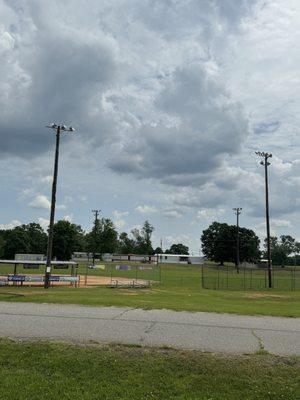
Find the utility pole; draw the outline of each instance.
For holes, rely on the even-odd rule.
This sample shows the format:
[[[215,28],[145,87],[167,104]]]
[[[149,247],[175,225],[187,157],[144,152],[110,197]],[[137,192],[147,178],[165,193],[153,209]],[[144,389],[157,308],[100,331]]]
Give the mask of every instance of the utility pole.
[[[239,247],[240,249],[239,238],[239,215],[241,214],[242,208],[236,207],[238,208],[233,208],[233,209],[235,212],[237,218],[236,222],[237,232],[237,238],[236,255],[236,268],[238,274],[240,271],[240,267],[239,269],[240,264]]]
[[[56,196],[57,183],[58,167],[59,151],[60,137],[61,131],[70,132],[74,132],[75,129],[72,127],[67,128],[65,125],[58,125],[54,123],[46,127],[55,130],[56,134],[55,161],[54,159],[54,170],[52,186],[51,207],[49,229],[48,234],[47,251],[46,268],[44,280],[44,288],[48,289],[50,285],[51,267],[52,252],[53,242],[53,232],[55,212]]]
[[[267,248],[268,270],[268,287],[272,289],[272,271],[271,256],[270,235],[270,231],[269,210],[269,199],[268,178],[268,167],[271,163],[267,160],[272,157],[272,154],[270,153],[263,152],[257,151],[256,154],[263,158],[263,160],[259,163],[264,166],[265,176],[265,200],[266,206],[265,204],[266,212],[266,219],[267,241]]]
[[[96,210],[92,210],[92,214],[93,213],[95,217],[94,222],[94,238],[93,255],[93,259],[92,264],[95,265],[95,254],[97,249],[96,248],[96,239],[97,233],[96,229],[98,220],[98,216],[101,211],[100,209],[94,209]]]

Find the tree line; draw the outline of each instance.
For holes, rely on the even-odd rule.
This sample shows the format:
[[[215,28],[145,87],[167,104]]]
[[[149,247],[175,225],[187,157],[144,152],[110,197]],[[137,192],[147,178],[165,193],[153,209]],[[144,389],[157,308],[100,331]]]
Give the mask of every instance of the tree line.
[[[153,248],[152,239],[154,228],[149,221],[145,221],[142,227],[133,229],[130,233],[124,232],[118,233],[112,221],[106,218],[96,219],[92,231],[86,232],[78,225],[65,220],[59,220],[54,225],[53,250],[53,256],[60,260],[70,260],[74,251],[101,254],[106,253],[137,254],[145,254],[150,255],[164,253],[160,247]],[[47,247],[47,234],[39,224],[33,222],[18,226],[12,229],[0,230],[0,259],[13,259],[16,254],[45,254]],[[202,252],[207,259],[220,263],[236,261],[237,238],[237,226],[224,223],[213,222],[201,235]],[[300,265],[300,244],[291,235],[283,235],[279,238],[271,236],[272,265]],[[263,250],[260,250],[260,240],[253,230],[239,227],[239,254],[240,262],[246,262],[255,263],[266,256],[266,241]],[[174,243],[170,248],[165,250],[164,254],[189,254],[189,248],[181,243]]]
[[[126,232],[118,233],[112,221],[106,218],[96,219],[91,232],[86,232],[78,225],[65,220],[59,220],[54,225],[53,248],[52,255],[59,260],[70,260],[74,251],[101,254],[105,253],[138,254],[145,254],[149,255],[162,253],[162,249],[158,247],[154,249],[152,243],[152,235],[154,228],[149,221],[145,221],[141,229],[135,228],[129,234]],[[34,222],[17,226],[12,229],[0,230],[0,258],[5,259],[13,259],[16,254],[45,254],[47,247],[47,234],[38,223]],[[170,249],[166,250],[166,253],[174,253],[188,254],[189,250],[187,246],[180,244],[173,244]]]

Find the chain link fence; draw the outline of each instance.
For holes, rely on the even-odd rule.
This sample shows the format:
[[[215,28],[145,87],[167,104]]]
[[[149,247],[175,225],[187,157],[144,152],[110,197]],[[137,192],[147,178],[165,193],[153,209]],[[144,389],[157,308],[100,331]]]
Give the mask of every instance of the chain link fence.
[[[201,284],[202,288],[220,290],[264,290],[268,289],[268,270],[265,268],[254,268],[244,267],[240,268],[240,272],[238,274],[235,268],[226,266],[219,266],[215,267],[203,265],[202,268],[202,280]],[[292,268],[287,267],[283,268],[272,268],[272,289],[278,290],[293,291],[300,290],[300,268],[298,267]]]

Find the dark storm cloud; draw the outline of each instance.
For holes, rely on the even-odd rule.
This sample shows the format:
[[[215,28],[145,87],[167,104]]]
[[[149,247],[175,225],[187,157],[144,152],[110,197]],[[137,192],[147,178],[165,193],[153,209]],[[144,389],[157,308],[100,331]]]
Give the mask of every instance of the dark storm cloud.
[[[127,137],[123,146],[117,150],[109,164],[112,169],[119,172],[129,172],[137,176],[158,178],[163,182],[178,185],[189,185],[194,183],[195,179],[200,183],[211,177],[208,173],[216,169],[220,166],[224,155],[237,153],[247,134],[247,120],[241,106],[230,99],[221,81],[215,76],[210,75],[200,64],[194,64],[175,71],[166,82],[164,89],[159,95],[155,102],[155,106],[176,121],[176,126],[171,127],[161,124],[152,126],[144,125],[130,138]]]
[[[18,23],[18,29],[15,33],[10,30],[11,25],[8,20],[6,33],[7,45],[3,52],[5,57],[1,69],[0,83],[4,89],[0,94],[1,113],[0,132],[1,146],[0,150],[2,154],[23,156],[47,150],[50,140],[48,135],[43,133],[43,127],[48,123],[53,122],[70,124],[80,127],[78,134],[97,131],[99,140],[103,139],[110,129],[101,109],[101,94],[114,75],[115,65],[109,40],[104,36],[92,34],[84,30],[75,30],[55,21],[51,21],[51,16],[36,3],[28,2],[24,10],[17,9],[14,15],[14,24]]]

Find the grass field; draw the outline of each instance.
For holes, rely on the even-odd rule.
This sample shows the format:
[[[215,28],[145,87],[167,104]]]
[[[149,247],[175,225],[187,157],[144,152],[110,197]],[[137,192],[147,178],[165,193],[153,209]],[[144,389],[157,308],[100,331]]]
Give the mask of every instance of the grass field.
[[[201,268],[194,266],[183,266],[175,265],[165,266],[160,270],[156,267],[151,270],[139,270],[134,268],[130,271],[117,271],[110,267],[108,271],[94,270],[89,270],[89,274],[102,276],[112,274],[112,277],[123,276],[134,278],[150,279],[157,282],[149,289],[110,289],[106,287],[77,288],[63,287],[54,287],[47,290],[37,287],[0,287],[0,300],[16,301],[75,304],[113,306],[121,306],[136,307],[148,309],[158,309],[165,308],[175,310],[223,312],[254,315],[264,315],[300,317],[300,291],[252,290],[209,290],[201,288]],[[12,273],[12,267],[2,267],[2,273]],[[78,273],[84,274],[86,270],[84,266],[80,266]],[[17,272],[37,273],[36,270],[21,270]],[[53,270],[54,274],[67,272],[64,270]],[[161,277],[161,284],[158,283]]]
[[[153,400],[243,400],[295,400],[300,398],[300,359],[277,357],[266,354],[243,356],[223,356],[191,351],[178,351],[167,349],[152,349],[125,346],[79,347],[64,344],[42,343],[16,343],[6,340],[0,340],[0,373],[1,381],[0,400],[28,400],[64,400],[68,399],[83,400],[121,400]]]

